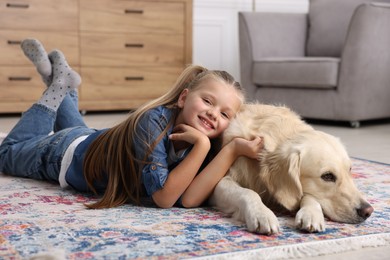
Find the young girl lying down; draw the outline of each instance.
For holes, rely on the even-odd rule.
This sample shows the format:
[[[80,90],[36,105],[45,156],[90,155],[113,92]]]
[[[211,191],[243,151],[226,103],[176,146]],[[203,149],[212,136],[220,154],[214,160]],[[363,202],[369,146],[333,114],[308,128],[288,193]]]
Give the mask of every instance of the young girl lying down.
[[[84,192],[89,191],[103,196],[95,203],[87,206],[91,208],[105,208],[118,206],[128,202],[139,205],[142,197],[151,197],[157,206],[164,208],[180,205],[186,207],[197,207],[207,199],[220,179],[224,176],[237,157],[244,156],[255,158],[262,147],[261,139],[247,140],[236,138],[213,154],[213,145],[235,116],[244,100],[240,85],[227,72],[211,70],[198,66],[190,66],[185,69],[170,90],[162,96],[140,107],[129,115],[125,121],[111,128],[99,130],[87,128],[78,110],[78,101],[77,88],[81,82],[79,74],[70,68],[61,52],[57,50],[47,54],[40,42],[34,39],[25,39],[21,46],[26,56],[33,62],[47,87],[41,98],[28,109],[4,140],[0,147],[0,172],[10,175],[57,182],[63,187],[69,186],[78,191]]]

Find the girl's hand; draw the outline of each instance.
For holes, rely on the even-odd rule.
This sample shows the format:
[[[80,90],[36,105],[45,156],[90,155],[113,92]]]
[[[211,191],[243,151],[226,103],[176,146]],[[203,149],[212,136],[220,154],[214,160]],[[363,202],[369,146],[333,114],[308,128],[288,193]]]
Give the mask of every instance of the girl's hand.
[[[235,138],[230,142],[234,145],[237,156],[245,156],[252,159],[259,159],[259,154],[264,147],[263,138],[261,137],[256,137],[252,140],[247,140],[243,138]]]
[[[165,183],[162,189],[155,191],[152,196],[153,200],[159,207],[166,208],[172,207],[174,204],[187,189],[193,181],[197,173],[205,159],[210,149],[210,139],[204,134],[191,126],[180,124],[175,127],[173,132],[169,137],[177,151],[187,147],[191,144],[193,146],[191,150],[188,154],[175,168],[171,170]]]
[[[169,136],[170,140],[175,141],[183,141],[194,145],[198,144],[202,144],[207,145],[210,149],[210,140],[205,134],[194,128],[188,125],[184,124],[180,124],[176,126],[175,126],[173,130],[173,133]]]

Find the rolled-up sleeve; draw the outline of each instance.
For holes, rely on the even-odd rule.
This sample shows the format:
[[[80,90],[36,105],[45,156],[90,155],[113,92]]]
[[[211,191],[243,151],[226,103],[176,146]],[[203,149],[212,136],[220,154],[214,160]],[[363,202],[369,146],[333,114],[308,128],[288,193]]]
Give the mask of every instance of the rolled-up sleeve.
[[[169,141],[168,134],[172,131],[168,131],[155,146],[152,152],[148,155],[150,148],[159,137],[159,136],[168,124],[169,120],[163,112],[153,110],[146,113],[140,120],[136,130],[137,134],[136,140],[134,140],[135,144],[136,155],[138,159],[145,162],[141,172],[142,181],[149,196],[150,196],[156,191],[162,188],[169,174],[168,163]]]

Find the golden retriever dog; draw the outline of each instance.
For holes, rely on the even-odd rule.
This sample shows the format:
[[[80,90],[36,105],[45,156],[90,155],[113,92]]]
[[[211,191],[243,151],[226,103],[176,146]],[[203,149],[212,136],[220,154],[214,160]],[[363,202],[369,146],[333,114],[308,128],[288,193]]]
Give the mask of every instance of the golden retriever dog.
[[[245,223],[249,231],[267,235],[279,232],[279,226],[277,218],[271,209],[277,206],[281,209],[296,213],[295,220],[297,228],[309,232],[320,232],[325,230],[325,222],[324,215],[334,221],[346,223],[360,223],[367,219],[373,211],[373,207],[364,199],[354,184],[351,172],[351,161],[344,147],[336,137],[314,129],[306,123],[295,113],[286,107],[257,104],[247,104],[232,122],[222,138],[224,144],[236,137],[243,137],[250,140],[259,135],[263,138],[264,147],[259,156],[259,161],[243,157],[238,158],[224,178],[219,182],[210,198],[209,202],[224,212]]]

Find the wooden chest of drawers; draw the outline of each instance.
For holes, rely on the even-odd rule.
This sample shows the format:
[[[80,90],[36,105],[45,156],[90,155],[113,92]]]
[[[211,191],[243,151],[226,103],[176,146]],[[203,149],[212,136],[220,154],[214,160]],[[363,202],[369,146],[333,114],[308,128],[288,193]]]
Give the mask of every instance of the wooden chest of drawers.
[[[0,113],[22,112],[38,98],[44,89],[43,83],[34,68],[23,54],[19,45],[24,38],[37,38],[43,43],[48,52],[55,48],[62,50],[71,66],[82,75],[82,83],[80,90],[80,110],[114,110],[131,109],[166,92],[172,85],[182,70],[192,59],[192,0],[98,0],[60,0],[56,1],[46,0],[21,0],[17,2],[0,0]]]

